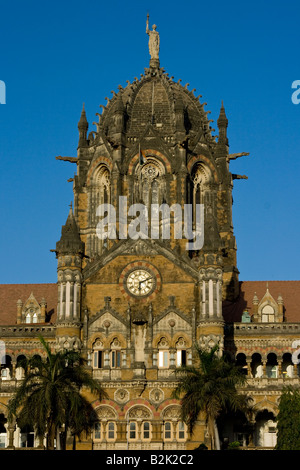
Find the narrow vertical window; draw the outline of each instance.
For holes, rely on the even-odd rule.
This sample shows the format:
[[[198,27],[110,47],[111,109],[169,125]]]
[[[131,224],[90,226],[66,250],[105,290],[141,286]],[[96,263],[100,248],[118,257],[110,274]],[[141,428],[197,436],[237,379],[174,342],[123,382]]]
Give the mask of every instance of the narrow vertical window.
[[[131,422],[130,424],[129,431],[129,438],[133,440],[136,439],[136,424],[135,422]]]
[[[108,425],[108,439],[110,440],[114,440],[115,438],[115,423],[113,422],[109,422]]]
[[[104,357],[103,351],[95,351],[94,354],[94,368],[101,368],[103,367],[103,363]]]
[[[150,439],[150,422],[144,422],[143,425],[143,439]]]
[[[101,424],[102,423],[98,422],[96,424],[95,422],[94,429],[94,436],[95,440],[100,440],[101,438]]]
[[[179,422],[178,423],[178,439],[180,440],[184,440],[185,438],[185,424],[181,421]]]
[[[172,423],[170,422],[166,422],[164,426],[164,436],[165,440],[170,440],[172,437]]]
[[[168,367],[168,363],[169,353],[168,351],[159,351],[159,367],[162,368],[166,368]]]
[[[177,350],[177,366],[183,366],[187,365],[187,357],[186,350]]]
[[[121,366],[121,351],[112,351],[111,354],[111,367],[114,368],[120,368]]]

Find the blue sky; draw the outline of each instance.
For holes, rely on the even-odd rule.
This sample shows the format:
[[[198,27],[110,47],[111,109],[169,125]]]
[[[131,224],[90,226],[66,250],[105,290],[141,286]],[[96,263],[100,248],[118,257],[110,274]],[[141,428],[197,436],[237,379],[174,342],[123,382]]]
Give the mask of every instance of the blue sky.
[[[50,251],[60,237],[61,227],[65,222],[73,195],[72,184],[66,181],[74,175],[75,166],[54,160],[57,155],[76,156],[78,137],[77,124],[84,101],[91,131],[101,104],[106,104],[105,97],[111,97],[111,91],[140,75],[149,64],[148,38],[145,32],[146,13],[150,12],[150,24],[157,24],[161,40],[160,62],[169,74],[196,89],[211,112],[210,119],[217,120],[222,98],[229,121],[228,133],[231,153],[250,152],[250,156],[231,162],[231,172],[249,176],[247,180],[234,181],[233,217],[238,250],[238,264],[241,280],[299,280],[299,241],[300,106],[292,103],[292,82],[300,79],[299,57],[300,29],[300,5],[298,1],[214,1],[210,2],[165,0],[137,1],[60,1],[42,2],[33,0],[5,2],[0,0],[1,20],[0,79],[6,83],[6,105],[0,105],[0,171],[1,249],[0,283],[33,283],[56,282],[56,258]]]

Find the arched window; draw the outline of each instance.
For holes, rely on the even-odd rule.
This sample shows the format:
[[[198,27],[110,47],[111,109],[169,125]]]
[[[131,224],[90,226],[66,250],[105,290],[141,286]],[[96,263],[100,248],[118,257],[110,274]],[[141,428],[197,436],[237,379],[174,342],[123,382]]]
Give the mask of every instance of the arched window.
[[[270,305],[267,305],[262,308],[261,316],[263,324],[264,323],[270,323],[275,322],[275,312],[274,308]]]
[[[136,169],[135,180],[135,185],[133,203],[139,203],[142,201],[150,210],[151,204],[161,204],[166,201],[166,193],[165,170],[164,165],[157,159],[150,156],[143,165],[138,165]]]
[[[188,356],[186,342],[183,337],[180,337],[176,343],[176,364],[178,367],[181,366],[186,366],[188,362],[188,360],[187,362]]]
[[[236,357],[236,365],[241,368],[243,373],[247,376],[248,370],[246,357],[244,353],[238,353]]]
[[[89,201],[88,201],[90,213],[89,214],[89,224],[91,228],[87,238],[87,248],[89,256],[93,257],[101,253],[103,247],[107,246],[107,239],[101,239],[96,232],[97,225],[100,219],[97,215],[97,210],[100,205],[105,204],[110,204],[111,200],[111,185],[110,181],[111,177],[110,172],[106,165],[100,165],[95,171],[89,190]]]
[[[96,411],[97,415],[97,419],[93,426],[93,432],[92,436],[94,441],[104,441],[102,440],[111,441],[115,441],[117,436],[117,431],[116,422],[118,418],[116,412],[111,406],[101,405]]]
[[[110,360],[110,367],[113,368],[120,368],[121,366],[121,358],[122,360],[121,353],[121,344],[118,338],[114,338],[113,342],[111,343]]]
[[[263,365],[261,355],[258,353],[254,353],[252,356],[251,367],[251,371],[253,378],[259,378],[263,376]]]
[[[268,353],[267,360],[266,369],[267,377],[272,378],[277,378],[278,370],[278,365],[277,358],[276,354],[272,353],[270,353],[269,355]]]
[[[158,355],[158,367],[161,368],[169,368],[169,343],[165,337],[162,337],[159,342],[158,345],[158,350],[159,348]]]
[[[1,376],[2,380],[9,380],[11,379],[12,361],[11,357],[9,355],[5,355],[2,359],[1,357]]]
[[[282,371],[283,377],[293,377],[294,373],[294,365],[292,359],[292,354],[290,353],[284,353],[282,359]]]
[[[26,357],[23,355],[21,355],[17,357],[16,368],[15,374],[16,380],[21,380],[24,378],[25,374],[25,370],[27,363]]]
[[[97,369],[99,368],[103,368],[104,364],[104,352],[103,348],[104,348],[103,342],[99,339],[98,339],[94,342],[93,347],[93,368]]]
[[[193,169],[191,174],[190,193],[190,199],[191,200],[187,201],[193,205],[193,224],[195,229],[196,217],[196,204],[204,204],[204,198],[205,186],[209,183],[210,175],[208,170],[202,163],[198,163]]]
[[[101,166],[100,166],[96,174],[94,179],[95,183],[95,196],[96,202],[95,200],[96,205],[110,203],[110,173],[107,167],[103,165]]]

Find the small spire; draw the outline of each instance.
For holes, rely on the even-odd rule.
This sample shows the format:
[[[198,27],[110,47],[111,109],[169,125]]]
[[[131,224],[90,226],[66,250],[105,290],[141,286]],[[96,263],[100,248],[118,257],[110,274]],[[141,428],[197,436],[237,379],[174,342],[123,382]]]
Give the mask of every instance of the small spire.
[[[83,102],[83,107],[81,112],[81,116],[79,121],[78,124],[78,128],[80,129],[87,128],[88,126],[87,118],[86,117],[85,105]]]
[[[56,244],[56,252],[62,254],[77,254],[75,253],[84,254],[84,244],[81,239],[76,221],[73,212],[73,207],[71,202],[69,213],[65,225],[62,227],[60,240]]]
[[[87,146],[87,140],[88,122],[86,117],[85,106],[83,102],[83,107],[81,113],[80,119],[78,123],[79,136],[79,140],[78,147]]]
[[[217,123],[219,131],[219,137],[218,142],[223,144],[228,145],[227,133],[228,121],[225,111],[223,100],[222,100],[220,112],[219,117],[217,121]]]
[[[221,105],[219,117],[217,123],[219,128],[222,127],[227,127],[228,125],[228,120],[225,111],[224,103],[222,99]]]

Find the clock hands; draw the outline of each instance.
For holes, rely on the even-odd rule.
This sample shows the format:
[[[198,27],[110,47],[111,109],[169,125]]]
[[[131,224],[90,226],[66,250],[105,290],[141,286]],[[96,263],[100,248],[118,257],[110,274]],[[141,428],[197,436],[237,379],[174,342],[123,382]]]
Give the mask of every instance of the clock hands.
[[[139,292],[141,289],[141,284],[153,278],[151,276],[141,281],[139,281]]]

